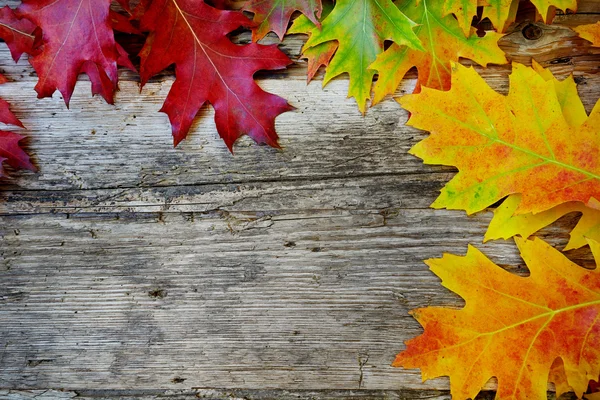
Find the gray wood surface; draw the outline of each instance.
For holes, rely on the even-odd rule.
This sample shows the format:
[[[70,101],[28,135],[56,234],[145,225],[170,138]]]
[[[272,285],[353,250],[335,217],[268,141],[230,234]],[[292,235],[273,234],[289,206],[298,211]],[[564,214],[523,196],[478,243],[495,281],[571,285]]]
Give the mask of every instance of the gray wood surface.
[[[498,263],[521,275],[527,272],[512,242],[481,243],[491,212],[474,215],[427,208],[455,170],[446,167],[426,166],[406,151],[426,134],[404,125],[409,115],[391,99],[360,115],[353,100],[346,98],[347,80],[338,78],[322,90],[320,77],[306,86],[303,61],[285,71],[260,75],[261,86],[288,99],[297,109],[276,119],[283,151],[255,145],[248,138],[239,141],[232,156],[217,135],[209,106],[201,111],[188,139],[173,150],[167,117],[158,111],[175,77],[167,71],[139,90],[138,76],[123,70],[115,107],[89,95],[89,83],[83,75],[67,110],[59,96],[38,101],[33,90],[37,77],[25,60],[13,65],[6,47],[0,46],[0,71],[14,81],[0,86],[0,93],[27,127],[27,148],[41,171],[37,173],[18,171],[0,185],[0,398],[14,399],[89,398],[174,399],[201,398],[392,398],[447,399],[448,381],[442,378],[422,383],[418,371],[392,368],[390,364],[406,340],[420,333],[420,325],[407,314],[409,309],[431,305],[461,306],[461,299],[442,288],[422,261],[449,252],[464,254],[469,243],[475,244]],[[589,112],[600,95],[600,51],[574,35],[567,27],[597,21],[600,2],[582,1],[579,14],[557,16],[558,25],[544,26],[540,40],[526,40],[522,33],[525,21],[501,42],[511,60],[528,63],[532,55],[560,76],[575,73],[585,107]],[[556,246],[564,245],[577,216],[572,213],[540,234]],[[478,68],[493,88],[506,93],[510,65]],[[287,37],[281,48],[297,60],[303,37]],[[569,252],[570,257],[585,266],[593,265],[588,249]],[[411,92],[416,81],[413,73],[402,84],[396,95]]]

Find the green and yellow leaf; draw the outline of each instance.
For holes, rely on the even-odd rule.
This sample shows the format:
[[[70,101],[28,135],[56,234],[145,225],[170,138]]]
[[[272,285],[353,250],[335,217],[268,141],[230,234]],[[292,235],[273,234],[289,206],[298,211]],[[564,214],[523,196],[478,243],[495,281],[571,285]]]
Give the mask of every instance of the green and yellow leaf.
[[[570,234],[570,240],[564,250],[569,250],[579,248],[587,244],[586,239],[592,239],[600,242],[600,210],[588,207],[578,202],[568,202],[539,213],[515,214],[520,202],[521,195],[510,195],[494,212],[494,216],[485,235],[485,241],[500,239],[508,239],[518,235],[527,238],[539,230],[551,224],[567,214],[576,212],[582,214],[577,224]]]
[[[414,30],[425,49],[419,50],[393,43],[386,51],[379,55],[370,68],[378,71],[379,77],[373,88],[374,95],[373,102],[375,104],[381,101],[386,95],[394,93],[404,76],[413,66],[418,69],[417,93],[422,86],[438,89],[449,90],[451,81],[451,62],[457,62],[461,57],[470,59],[485,67],[488,63],[503,64],[507,62],[503,52],[498,46],[498,41],[503,35],[493,32],[487,32],[484,37],[480,37],[472,30],[470,37],[465,37],[455,18],[451,15],[443,16],[443,8],[446,3],[442,0],[421,0],[417,2],[402,2],[399,8],[409,18],[419,24]]]
[[[313,29],[308,40],[303,49],[304,52],[313,47],[332,41],[337,42],[338,47],[327,68],[324,80],[324,86],[333,78],[345,73],[349,74],[349,97],[354,97],[362,113],[366,112],[366,102],[371,96],[371,89],[374,72],[368,68],[383,50],[384,41],[391,41],[397,44],[404,45],[417,49],[424,49],[412,29],[417,25],[401,12],[391,0],[338,0],[332,12],[323,20],[321,29]]]
[[[521,199],[516,214],[538,213],[567,202],[577,201],[589,206],[593,198],[600,199],[600,101],[582,124],[575,124],[567,118],[580,119],[579,111],[574,111],[562,100],[553,80],[546,80],[539,72],[519,64],[513,65],[508,96],[496,93],[473,69],[454,64],[451,89],[445,92],[426,88],[421,93],[402,97],[399,101],[412,115],[408,124],[431,132],[430,136],[413,147],[411,153],[423,159],[425,163],[455,166],[460,171],[442,190],[432,207],[465,210],[469,214],[480,211],[511,194],[521,194]]]

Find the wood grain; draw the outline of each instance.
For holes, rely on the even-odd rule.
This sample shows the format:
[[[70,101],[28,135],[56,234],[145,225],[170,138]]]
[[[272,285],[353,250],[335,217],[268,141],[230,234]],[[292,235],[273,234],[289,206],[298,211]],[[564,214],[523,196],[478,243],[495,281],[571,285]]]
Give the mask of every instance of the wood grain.
[[[420,327],[408,314],[409,309],[430,305],[462,306],[461,299],[443,289],[422,261],[449,252],[464,254],[469,242],[484,250],[493,260],[519,275],[528,273],[511,242],[481,243],[491,212],[468,217],[464,213],[428,209],[441,187],[455,172],[450,168],[424,165],[406,151],[426,134],[404,125],[408,116],[394,100],[385,101],[361,116],[353,100],[346,98],[347,80],[338,78],[322,90],[320,77],[306,86],[303,60],[284,71],[259,75],[261,86],[288,99],[297,109],[276,120],[283,151],[258,146],[245,138],[236,145],[233,157],[217,135],[209,106],[200,112],[189,139],[173,150],[167,117],[157,112],[175,78],[168,70],[140,90],[138,76],[123,70],[115,107],[89,96],[89,82],[82,76],[67,110],[60,98],[37,100],[33,90],[37,77],[25,60],[14,65],[5,47],[0,48],[0,71],[13,81],[0,87],[0,93],[26,125],[27,146],[40,172],[12,172],[12,179],[0,185],[0,399],[102,399],[273,398],[448,399],[446,378],[422,383],[418,372],[391,368],[391,362],[406,340],[420,333]],[[575,74],[586,110],[590,111],[600,94],[600,50],[579,38],[568,28],[598,20],[600,1],[581,1],[579,14],[559,15],[538,40],[524,39],[523,31],[531,21],[521,21],[501,42],[511,61],[529,63],[532,57],[560,76]],[[563,246],[578,216],[571,214],[539,234],[556,246]],[[510,66],[477,68],[493,88],[506,93]],[[303,37],[291,36],[280,47],[293,58],[298,59]],[[570,257],[584,266],[593,266],[588,249],[569,252]],[[396,94],[412,92],[416,76],[411,72]],[[247,42],[247,33],[236,38]]]

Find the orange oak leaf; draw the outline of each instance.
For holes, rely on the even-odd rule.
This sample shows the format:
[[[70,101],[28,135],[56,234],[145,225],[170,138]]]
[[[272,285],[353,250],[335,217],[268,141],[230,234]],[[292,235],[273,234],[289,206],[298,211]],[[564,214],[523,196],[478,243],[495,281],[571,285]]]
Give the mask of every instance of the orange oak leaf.
[[[600,241],[600,202],[593,198],[585,205],[579,202],[567,202],[556,206],[548,210],[536,213],[516,214],[517,209],[521,199],[521,195],[512,193],[494,212],[494,216],[486,233],[485,240],[502,238],[506,239],[517,235],[528,237],[542,228],[552,223],[564,215],[575,212],[580,213],[581,217],[576,226],[571,233],[571,238],[564,250],[568,250],[581,247],[586,245],[585,237]],[[588,118],[583,104],[578,95],[576,84],[572,75],[561,81],[555,78],[550,71],[545,69],[533,59],[532,64],[533,69],[545,80],[553,83],[553,88],[559,103],[564,117],[568,124],[574,127],[582,125]]]
[[[519,64],[513,64],[508,96],[496,93],[473,69],[454,64],[451,88],[447,93],[423,87],[423,93],[401,97],[398,102],[412,114],[408,124],[431,132],[430,136],[413,147],[410,152],[423,159],[425,163],[456,166],[460,171],[444,188],[432,206],[436,208],[463,209],[470,214],[485,209],[510,194],[522,194],[516,214],[538,213],[569,201],[577,201],[587,205],[593,198],[600,199],[600,101],[596,105],[591,114],[579,125],[571,125],[563,112],[554,82],[545,79],[537,71]]]
[[[295,11],[299,11],[311,21],[311,22],[320,28],[319,20],[322,10],[321,0],[248,0],[242,9],[254,13],[253,21],[256,25],[253,30],[253,40],[257,41],[261,39],[272,30],[281,40],[285,34],[291,17]]]
[[[278,147],[274,123],[276,116],[291,109],[286,100],[261,90],[252,77],[259,70],[272,70],[285,68],[292,61],[274,45],[265,46],[254,43],[241,46],[233,43],[226,35],[242,26],[252,26],[251,22],[242,12],[218,10],[201,1],[187,0],[154,0],[142,20],[142,29],[151,32],[141,54],[141,79],[143,85],[151,77],[174,63],[176,79],[161,110],[170,117],[175,146],[185,138],[197,113],[205,102],[210,102],[215,110],[215,120],[218,132],[230,150],[237,139],[245,133],[258,142]]]
[[[498,380],[497,399],[546,399],[550,370],[557,357],[562,360],[567,383],[580,397],[587,388],[589,382],[600,374],[600,268],[589,270],[580,267],[570,261],[561,253],[539,239],[531,241],[518,238],[516,242],[530,271],[530,277],[520,277],[500,268],[471,245],[465,257],[446,254],[441,258],[426,261],[432,271],[442,279],[442,285],[461,296],[467,304],[461,309],[434,307],[413,310],[412,314],[425,329],[422,335],[407,342],[407,349],[398,355],[392,365],[407,368],[420,368],[424,380],[449,375],[452,397],[459,399],[474,398],[489,379],[495,376]],[[589,241],[598,266],[600,266],[600,243]]]
[[[102,87],[93,91],[101,94],[108,103],[112,104],[118,81],[117,68],[118,51],[109,15],[110,0],[24,0],[17,10],[17,15],[27,18],[42,29],[43,44],[39,53],[29,59],[40,78],[35,88],[39,98],[49,97],[58,89],[68,105],[80,72],[88,72],[94,88]]]
[[[596,22],[598,23],[593,24],[583,25],[573,28],[577,32],[579,36],[591,42],[593,46],[600,47],[600,21]]]

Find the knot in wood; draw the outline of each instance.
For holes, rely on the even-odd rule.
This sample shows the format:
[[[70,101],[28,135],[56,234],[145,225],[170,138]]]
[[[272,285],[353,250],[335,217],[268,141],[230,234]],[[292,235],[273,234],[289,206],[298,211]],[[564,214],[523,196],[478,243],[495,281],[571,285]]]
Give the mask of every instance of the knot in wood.
[[[522,29],[522,33],[525,39],[530,40],[537,40],[541,38],[543,34],[543,31],[541,27],[535,24],[531,23],[529,24],[528,24]]]

